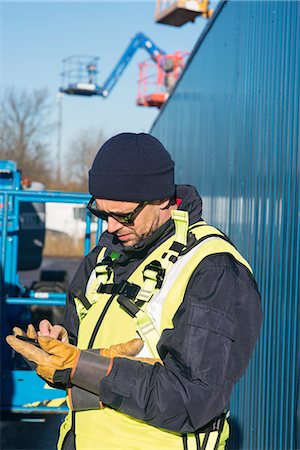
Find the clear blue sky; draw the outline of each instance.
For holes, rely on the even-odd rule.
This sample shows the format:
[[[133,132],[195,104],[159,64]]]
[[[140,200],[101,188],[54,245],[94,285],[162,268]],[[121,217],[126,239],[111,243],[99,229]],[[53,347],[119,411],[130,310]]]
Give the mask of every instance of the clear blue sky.
[[[62,59],[73,54],[94,55],[100,57],[98,83],[101,85],[112,70],[133,36],[138,32],[143,32],[167,53],[172,53],[176,50],[191,51],[198,39],[206,23],[205,19],[197,18],[195,22],[187,24],[179,28],[156,24],[154,19],[155,1],[59,2],[1,2],[0,4],[1,46],[1,87],[25,88],[29,92],[37,88],[47,87],[53,104],[53,120],[57,121],[56,94],[60,85],[60,73],[62,69]],[[135,106],[137,93],[138,63],[148,58],[148,54],[141,48],[136,54],[108,98],[92,97],[65,96],[63,102],[62,155],[66,152],[72,139],[82,130],[90,129],[101,130],[108,137],[119,132],[126,131],[140,132],[149,130],[158,113],[158,109]],[[52,153],[56,155],[57,130],[52,135],[51,143]]]

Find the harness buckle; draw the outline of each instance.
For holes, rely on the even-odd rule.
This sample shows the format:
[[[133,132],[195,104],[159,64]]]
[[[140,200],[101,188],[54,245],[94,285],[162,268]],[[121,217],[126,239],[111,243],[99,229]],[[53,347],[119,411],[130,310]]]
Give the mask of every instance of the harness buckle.
[[[146,265],[144,270],[143,275],[144,280],[148,278],[152,278],[150,273],[150,276],[146,276],[149,275],[145,272],[150,271],[155,272],[155,277],[157,284],[156,283],[156,288],[160,289],[162,285],[165,276],[166,270],[162,267],[160,262],[156,260],[154,261],[153,261],[147,265]]]
[[[120,284],[118,291],[118,294],[124,296],[128,297],[130,299],[135,299],[141,287],[133,283],[130,283],[126,281],[122,281]]]
[[[107,274],[107,279],[109,279],[113,271],[112,267],[111,266],[107,264],[99,263],[100,264],[96,264],[95,268],[96,274],[97,277],[102,274]]]
[[[127,296],[122,296],[122,295],[117,298],[117,302],[122,306],[131,317],[135,317],[138,312],[140,311],[139,307],[130,300]]]
[[[220,415],[216,417],[209,422],[205,425],[197,430],[196,433],[207,433],[216,432],[216,431],[220,433],[222,432],[225,420],[229,417],[228,413],[225,412]]]
[[[98,293],[115,294],[117,294],[125,296],[131,299],[135,299],[140,289],[140,287],[134,283],[130,283],[125,280],[124,280],[117,284],[113,283],[106,284],[100,283],[100,284],[97,290]]]
[[[213,421],[212,427],[212,431],[219,431],[221,427],[223,417],[222,416],[222,420],[220,416],[214,423]]]

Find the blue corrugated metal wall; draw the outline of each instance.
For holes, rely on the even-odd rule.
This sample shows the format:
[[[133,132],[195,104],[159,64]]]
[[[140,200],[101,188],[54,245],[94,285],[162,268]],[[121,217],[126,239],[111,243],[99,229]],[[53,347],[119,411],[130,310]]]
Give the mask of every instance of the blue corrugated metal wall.
[[[157,136],[171,152],[177,164],[176,177],[178,183],[188,183],[196,185],[204,200],[204,218],[225,231],[251,263],[262,294],[264,321],[259,342],[247,373],[236,387],[231,404],[233,431],[229,448],[267,450],[300,448],[299,429],[296,425],[296,411],[299,406],[299,332],[297,325],[299,318],[299,262],[300,240],[299,197],[299,159],[300,19],[300,2],[274,1],[235,2],[220,3],[211,22],[200,37],[185,73],[152,128],[151,133]]]

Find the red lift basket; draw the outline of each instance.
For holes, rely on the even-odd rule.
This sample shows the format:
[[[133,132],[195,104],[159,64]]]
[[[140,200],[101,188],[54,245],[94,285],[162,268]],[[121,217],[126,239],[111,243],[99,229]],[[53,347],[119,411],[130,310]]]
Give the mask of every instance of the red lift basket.
[[[138,94],[137,103],[138,106],[150,106],[160,108],[168,98],[179,78],[183,70],[187,58],[189,54],[188,52],[177,51],[173,54],[158,56],[156,64],[153,60],[148,59],[139,64]]]

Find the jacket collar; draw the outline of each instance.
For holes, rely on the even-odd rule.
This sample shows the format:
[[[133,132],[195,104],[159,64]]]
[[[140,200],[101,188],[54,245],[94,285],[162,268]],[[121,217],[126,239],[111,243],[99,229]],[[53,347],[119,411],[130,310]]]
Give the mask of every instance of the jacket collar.
[[[120,253],[119,263],[126,262],[129,258],[137,259],[144,258],[147,253],[159,245],[174,233],[175,229],[172,219],[169,219],[150,236],[133,247],[123,247],[122,245],[114,235],[106,231],[100,236],[99,245],[107,248],[110,252],[114,251]],[[202,201],[195,187],[188,185],[176,185],[176,196],[180,203],[179,204],[178,209],[189,211],[189,222],[192,224],[200,220],[202,212]]]

